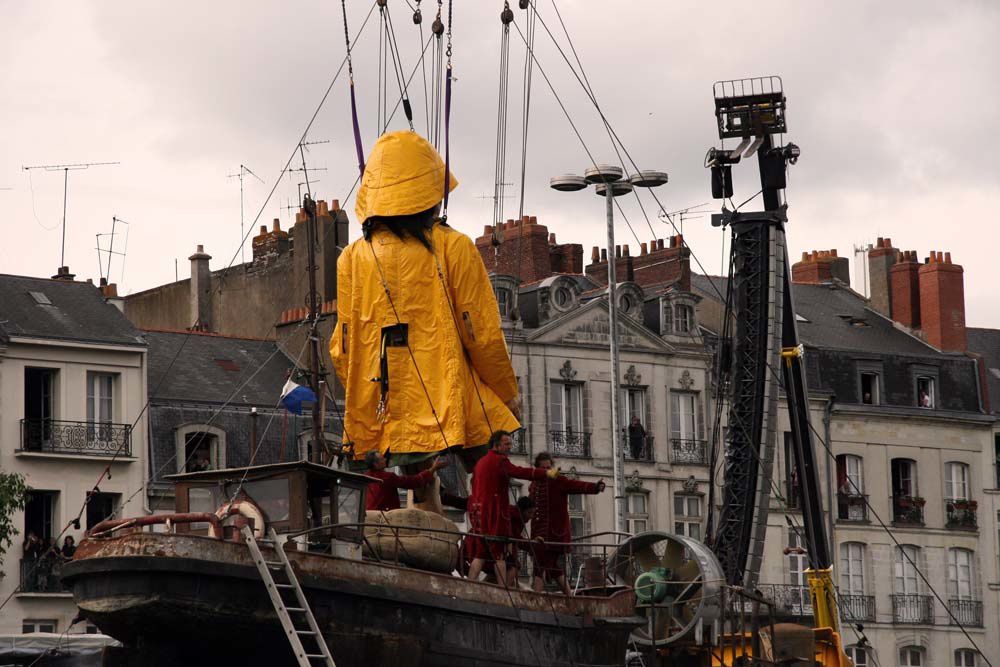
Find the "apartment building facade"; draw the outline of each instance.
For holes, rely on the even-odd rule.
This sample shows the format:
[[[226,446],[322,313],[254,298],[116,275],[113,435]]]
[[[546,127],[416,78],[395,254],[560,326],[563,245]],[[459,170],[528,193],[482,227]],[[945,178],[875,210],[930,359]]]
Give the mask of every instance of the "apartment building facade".
[[[70,627],[77,611],[70,594],[63,589],[58,577],[62,556],[50,551],[61,533],[79,542],[85,531],[122,507],[136,514],[143,514],[146,449],[146,345],[142,337],[115,306],[114,286],[99,288],[89,283],[75,282],[65,269],[55,280],[6,275],[0,276],[0,301],[3,305],[0,326],[0,468],[23,475],[30,488],[26,508],[12,517],[19,532],[4,558],[0,600],[10,597],[0,617],[0,634],[43,632],[93,632],[97,629],[82,623]]]

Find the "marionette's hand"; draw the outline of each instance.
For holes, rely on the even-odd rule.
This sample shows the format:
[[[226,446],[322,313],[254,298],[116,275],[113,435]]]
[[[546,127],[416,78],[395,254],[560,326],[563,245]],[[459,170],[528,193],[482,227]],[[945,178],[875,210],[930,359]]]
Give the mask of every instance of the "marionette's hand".
[[[546,470],[546,476],[550,479],[554,479],[560,476],[560,469],[556,467],[553,467]]]
[[[514,417],[520,421],[522,412],[522,403],[519,395],[515,397],[505,404],[512,413]]]
[[[597,483],[598,493],[599,493],[603,492],[606,488],[606,484],[603,480],[599,480]]]
[[[440,457],[435,459],[430,468],[430,470],[432,473],[442,468],[447,467],[450,465],[447,461]]]

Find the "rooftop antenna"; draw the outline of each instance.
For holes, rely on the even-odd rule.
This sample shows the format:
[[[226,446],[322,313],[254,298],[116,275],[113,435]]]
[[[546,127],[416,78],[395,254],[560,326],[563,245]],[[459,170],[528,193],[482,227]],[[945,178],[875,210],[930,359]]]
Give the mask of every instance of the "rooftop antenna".
[[[122,280],[124,272],[124,258],[127,252],[127,244],[129,223],[123,219],[113,216],[112,229],[111,233],[100,233],[96,235],[97,241],[97,249],[99,264],[99,270],[101,270],[101,277],[107,279],[110,283],[111,263],[112,255],[118,255],[123,257],[122,264]],[[114,246],[116,231],[116,227],[118,223],[126,225],[126,231],[125,250],[121,252],[114,251]],[[101,267],[101,253],[107,253],[108,257],[107,264],[107,270],[105,273]],[[100,239],[106,236],[110,236],[109,246],[106,250],[100,247]]]
[[[705,202],[699,204],[687,207],[670,212],[661,211],[659,218],[667,218],[667,220],[672,222],[672,216],[678,215],[678,232],[683,236],[683,224],[685,220],[696,219],[705,216],[711,211],[697,210],[704,206],[708,206],[710,202]]]
[[[75,163],[69,164],[22,166],[23,171],[29,171],[35,169],[42,169],[46,171],[53,171],[64,170],[64,200],[62,226],[62,239],[61,244],[60,267],[65,266],[65,249],[66,219],[68,184],[68,172],[71,170],[82,170],[87,169],[93,166],[106,166],[119,165],[121,163],[116,161],[112,162]]]
[[[308,185],[317,183],[322,179],[310,179],[307,181],[297,183],[299,201],[302,202],[302,187]],[[294,205],[289,202],[284,208],[290,217],[292,211],[297,211],[301,209],[301,205]],[[297,169],[296,171],[301,171],[301,169]]]
[[[244,177],[248,174],[252,176],[262,183],[265,182],[245,165],[241,164],[238,173],[227,175],[227,178],[238,178],[240,183],[240,197],[241,245],[240,251],[241,255],[241,262],[245,263],[245,241],[244,202]]]
[[[854,253],[855,271],[855,284],[860,288],[859,290],[866,298],[870,298],[870,293],[868,267],[868,254],[872,247],[871,243],[854,244],[853,249]]]

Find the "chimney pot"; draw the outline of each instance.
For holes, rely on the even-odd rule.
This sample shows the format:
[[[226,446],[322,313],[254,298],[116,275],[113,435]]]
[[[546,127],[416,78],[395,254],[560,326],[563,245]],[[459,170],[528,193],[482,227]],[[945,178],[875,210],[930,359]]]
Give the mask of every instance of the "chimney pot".
[[[491,225],[484,225],[483,237],[488,237],[492,235],[493,231],[493,226]]]
[[[885,238],[885,242],[883,247],[890,248],[892,247],[892,243],[891,238],[886,237],[888,238]]]
[[[317,217],[322,216],[328,215],[329,213],[328,205],[326,201],[321,199],[316,202],[316,211]]]
[[[947,264],[952,264],[952,260],[950,251],[945,253],[944,262]]]
[[[597,246],[593,246],[592,251],[591,260],[592,264],[597,264],[600,260],[600,251]]]
[[[608,260],[607,253],[607,249],[602,248],[600,252],[601,252],[601,262],[607,262]]]
[[[527,215],[523,215],[520,221],[522,225],[527,225],[532,223],[531,217]]]
[[[204,246],[200,244],[198,245],[197,246],[197,252],[199,253],[203,253],[204,251]]]
[[[831,249],[829,252],[832,257],[836,258],[838,256],[838,252],[837,249]]]
[[[664,243],[663,239],[657,239],[657,250],[663,250],[664,248]]]
[[[339,199],[332,199],[330,202],[330,209],[333,211],[339,211],[341,210],[340,206]]]
[[[281,230],[280,225],[280,221],[278,218],[274,218],[276,219],[273,219],[273,232],[280,232]]]
[[[885,247],[885,242],[884,244],[885,239],[882,237],[878,237],[877,241],[876,246],[880,248]]]
[[[683,247],[684,243],[683,236],[682,234],[678,234],[676,237],[677,243],[677,247]]]
[[[630,252],[629,251],[629,246],[625,243],[622,247],[622,252],[623,256],[629,256]]]
[[[550,245],[556,245],[556,234],[554,233],[550,233],[549,237],[549,241],[548,241]]]
[[[803,262],[809,261],[810,257],[809,252],[803,250],[801,260]]]
[[[537,216],[529,216],[529,224],[533,225],[537,224]]]
[[[616,245],[615,248],[615,255],[616,259],[621,258],[622,254],[620,245]]]
[[[647,243],[643,242],[640,245],[640,256],[645,256],[648,252],[648,248]]]

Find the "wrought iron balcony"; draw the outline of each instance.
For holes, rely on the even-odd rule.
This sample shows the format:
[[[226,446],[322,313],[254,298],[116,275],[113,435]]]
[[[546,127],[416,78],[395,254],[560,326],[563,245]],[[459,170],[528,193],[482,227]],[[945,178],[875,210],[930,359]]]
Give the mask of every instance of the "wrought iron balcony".
[[[122,424],[42,419],[22,419],[21,424],[21,452],[28,452],[87,455],[110,457],[115,455],[131,457],[131,425]]]
[[[61,578],[62,557],[51,554],[47,556],[36,558],[22,558],[20,562],[20,583],[18,593],[61,593],[68,592],[62,583]]]
[[[892,501],[893,509],[893,523],[902,525],[923,526],[924,522],[923,509],[925,502],[924,498],[904,495],[893,495]]]
[[[934,616],[933,597],[929,595],[907,594],[891,594],[893,617],[893,622],[897,624],[933,624]]]
[[[973,627],[983,627],[983,605],[982,601],[954,599],[949,599],[949,609],[953,618],[949,621],[953,625],[959,625]]]
[[[946,528],[961,530],[978,530],[977,515],[978,504],[976,501],[964,499],[949,499],[945,501],[946,517]]]
[[[765,584],[758,584],[757,589],[762,596],[773,603],[772,609],[774,614],[780,617],[804,620],[812,618],[813,614],[812,600],[809,588],[804,586],[785,584]],[[744,612],[752,611],[752,605],[744,600]]]
[[[591,433],[586,432],[569,431],[549,431],[549,440],[551,451],[554,456],[561,457],[590,458],[591,454]]]
[[[707,444],[705,440],[671,438],[671,461],[673,464],[694,465],[708,465],[708,459]]]
[[[876,618],[875,603],[875,597],[872,595],[854,594],[844,594],[842,593],[837,595],[841,619],[846,622],[874,622]]]
[[[863,494],[837,493],[838,521],[849,522],[866,522],[869,520],[868,513],[868,496]]]
[[[646,436],[634,439],[626,436],[624,442],[624,457],[628,460],[650,462],[654,460],[653,451],[654,453],[654,441],[653,436]]]
[[[526,440],[526,432],[524,428],[511,432],[512,443],[511,454],[518,454],[523,455],[527,453]]]

